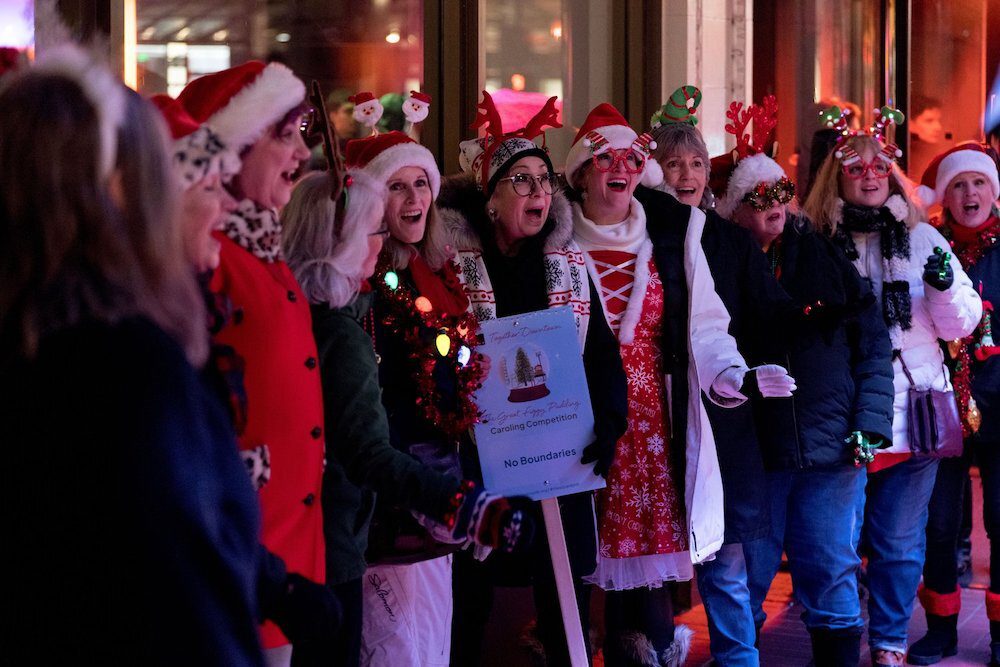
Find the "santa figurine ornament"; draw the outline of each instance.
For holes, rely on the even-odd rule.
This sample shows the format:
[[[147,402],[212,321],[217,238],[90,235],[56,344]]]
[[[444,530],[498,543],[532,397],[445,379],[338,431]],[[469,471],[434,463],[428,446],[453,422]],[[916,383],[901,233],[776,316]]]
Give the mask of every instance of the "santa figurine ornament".
[[[362,125],[369,128],[371,134],[377,134],[376,125],[383,115],[384,109],[378,98],[377,99],[371,92],[358,92],[347,99],[355,105],[353,113],[354,119]]]
[[[403,102],[402,109],[405,119],[411,126],[421,122],[427,118],[431,101],[431,97],[424,93],[417,91],[411,91],[409,97]]]

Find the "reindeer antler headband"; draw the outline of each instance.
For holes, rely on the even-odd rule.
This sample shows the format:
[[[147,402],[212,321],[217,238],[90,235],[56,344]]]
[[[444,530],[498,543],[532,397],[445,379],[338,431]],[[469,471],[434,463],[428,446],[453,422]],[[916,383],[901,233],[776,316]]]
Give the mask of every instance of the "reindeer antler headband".
[[[528,122],[524,127],[506,134],[503,130],[501,117],[490,94],[484,90],[483,99],[477,106],[477,116],[470,129],[485,129],[486,135],[480,140],[483,150],[475,159],[472,166],[473,172],[480,175],[480,187],[486,192],[489,182],[489,169],[483,167],[489,165],[494,154],[503,143],[510,139],[523,139],[531,142],[540,135],[543,139],[542,150],[548,151],[545,141],[544,128],[561,128],[562,124],[558,121],[557,96],[550,97],[543,106]]]
[[[742,102],[732,101],[726,115],[732,122],[726,124],[725,131],[736,136],[735,161],[760,153],[766,153],[766,146],[777,123],[777,104],[775,96],[769,95],[763,99],[762,105],[751,104],[744,110]],[[752,121],[752,134],[746,131]]]

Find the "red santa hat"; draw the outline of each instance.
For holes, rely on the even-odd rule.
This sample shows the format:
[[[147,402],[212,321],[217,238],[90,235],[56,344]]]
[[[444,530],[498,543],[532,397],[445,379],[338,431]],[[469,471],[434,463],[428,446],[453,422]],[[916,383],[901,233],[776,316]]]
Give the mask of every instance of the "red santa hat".
[[[758,185],[762,183],[772,184],[787,176],[784,171],[775,160],[763,153],[758,153],[738,161],[728,177],[724,192],[716,206],[717,213],[725,218],[729,218],[746,195]]]
[[[993,200],[1000,198],[1000,182],[996,163],[981,144],[974,142],[964,142],[936,156],[926,168],[917,191],[918,197],[925,206],[943,202],[945,191],[950,182],[958,175],[965,172],[972,172],[984,175],[991,183]]]
[[[634,149],[646,158],[640,183],[651,188],[663,182],[663,174],[660,165],[654,160],[650,159],[650,153],[657,147],[649,134],[639,135],[634,131],[616,108],[607,103],[602,103],[592,110],[578,132],[568,153],[565,168],[565,178],[572,187],[576,185],[575,178],[579,171],[592,157],[613,149]]]
[[[195,121],[201,124],[208,124],[227,146],[238,153],[256,142],[263,134],[265,130],[279,121],[305,99],[305,85],[283,64],[251,61],[241,65],[195,79],[186,86],[177,99]]]
[[[179,175],[186,186],[190,187],[207,177],[218,172],[225,182],[240,171],[241,160],[207,124],[199,124],[178,101],[166,95],[156,95],[150,99],[165,118],[173,139],[173,161]]]
[[[436,200],[440,189],[441,176],[435,160],[429,150],[402,132],[394,131],[349,141],[346,147],[345,162],[348,168],[363,170],[384,184],[399,169],[410,166],[423,168],[430,183],[433,196]]]

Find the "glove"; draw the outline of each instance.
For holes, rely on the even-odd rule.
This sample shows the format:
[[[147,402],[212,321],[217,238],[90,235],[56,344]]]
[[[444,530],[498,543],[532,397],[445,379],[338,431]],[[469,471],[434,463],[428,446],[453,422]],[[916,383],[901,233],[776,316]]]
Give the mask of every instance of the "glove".
[[[796,388],[795,381],[782,366],[768,364],[751,369],[735,367],[728,368],[719,375],[713,383],[711,389],[714,393],[726,400],[745,400],[752,396],[759,396],[765,398],[790,397]]]
[[[742,391],[749,396],[755,390],[762,398],[789,398],[796,389],[795,381],[782,366],[771,364],[756,367],[753,373],[748,373]]]
[[[294,573],[287,575],[285,595],[271,617],[293,645],[292,667],[309,667],[333,664],[338,654],[335,641],[342,618],[342,610],[339,601],[331,590],[300,575]]]
[[[854,462],[856,467],[873,462],[875,450],[889,447],[891,443],[887,441],[879,435],[871,433],[859,431],[854,431],[843,441],[851,447],[854,455]]]
[[[535,524],[530,511],[532,499],[522,496],[508,498],[488,493],[480,486],[472,486],[464,494],[456,513],[453,535],[456,540],[468,539],[479,545],[488,546],[507,553],[526,550],[533,540],[535,528]]]
[[[606,439],[598,437],[590,444],[583,449],[581,464],[594,464],[593,470],[594,474],[606,478],[614,459],[617,442],[610,442]]]
[[[928,285],[939,291],[945,291],[949,289],[953,283],[954,279],[954,272],[950,264],[951,254],[939,247],[935,247],[933,253],[929,256],[924,268],[923,279]]]

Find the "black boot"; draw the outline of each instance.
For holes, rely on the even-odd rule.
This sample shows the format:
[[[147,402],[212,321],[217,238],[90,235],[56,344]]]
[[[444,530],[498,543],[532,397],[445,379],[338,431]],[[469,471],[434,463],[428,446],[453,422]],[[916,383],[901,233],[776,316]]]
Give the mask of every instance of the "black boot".
[[[957,653],[957,626],[958,614],[947,616],[939,616],[928,613],[927,618],[928,631],[926,635],[911,646],[907,656],[907,662],[914,665],[930,665],[938,663],[945,657],[952,656]]]
[[[861,629],[856,628],[832,630],[820,628],[810,630],[813,658],[813,664],[817,667],[857,667],[860,661],[860,647]]]

